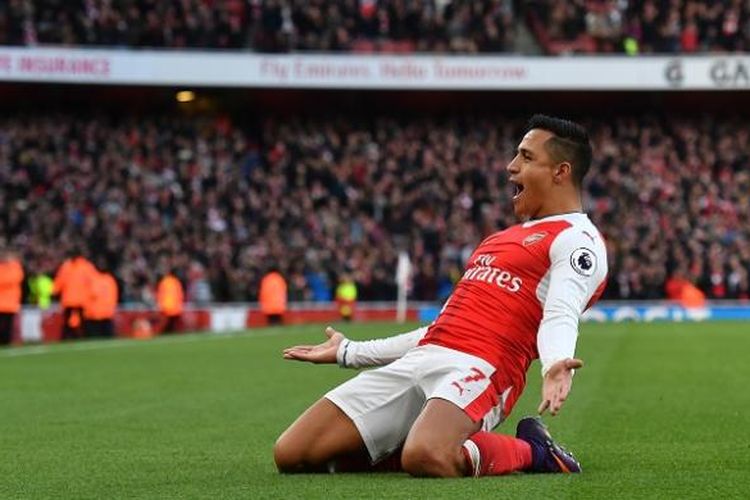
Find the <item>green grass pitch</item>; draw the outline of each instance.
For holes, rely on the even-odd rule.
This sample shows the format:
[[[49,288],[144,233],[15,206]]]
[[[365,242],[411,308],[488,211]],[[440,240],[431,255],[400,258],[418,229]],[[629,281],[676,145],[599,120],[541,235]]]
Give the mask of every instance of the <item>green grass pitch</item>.
[[[576,376],[573,392],[561,416],[546,419],[554,436],[577,454],[585,470],[580,476],[518,475],[496,478],[441,480],[412,479],[403,474],[304,475],[284,476],[275,473],[271,452],[274,439],[303,410],[329,388],[355,374],[350,370],[282,361],[279,351],[289,344],[316,342],[323,337],[320,325],[255,330],[232,335],[188,335],[145,341],[95,341],[75,344],[24,347],[0,350],[0,498],[395,498],[659,498],[750,498],[750,323],[584,324],[577,352],[588,364]],[[533,412],[538,402],[539,386],[538,365],[533,365],[526,392],[511,416],[498,430],[512,434],[519,417]],[[387,335],[410,327],[382,324],[348,325],[345,330],[353,339]]]

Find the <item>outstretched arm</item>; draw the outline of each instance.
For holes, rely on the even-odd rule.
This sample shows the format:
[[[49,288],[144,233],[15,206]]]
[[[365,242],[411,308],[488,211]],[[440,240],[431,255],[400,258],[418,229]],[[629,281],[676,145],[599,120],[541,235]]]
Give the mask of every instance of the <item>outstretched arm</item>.
[[[317,345],[303,345],[290,347],[284,350],[283,355],[285,359],[304,361],[315,363],[338,363],[341,367],[352,368],[357,368],[386,365],[399,358],[412,348],[416,346],[427,331],[427,327],[421,327],[415,330],[395,336],[379,339],[364,341],[353,341],[348,339],[341,333],[329,326],[325,330],[327,341]]]
[[[544,315],[537,336],[537,346],[542,366],[543,383],[542,388],[542,399],[539,409],[540,415],[548,409],[553,416],[559,412],[570,391],[574,369],[583,366],[582,361],[574,358],[578,332],[578,317],[585,303],[580,304],[586,294],[576,277],[567,276],[566,270],[553,269],[551,271],[548,294],[544,309]]]
[[[537,336],[537,346],[542,367],[543,382],[542,389],[542,400],[538,410],[540,414],[548,409],[553,416],[559,412],[570,391],[574,370],[583,366],[583,362],[575,357],[575,350],[578,332],[579,319],[586,306],[605,279],[607,270],[606,253],[603,243],[599,237],[581,233],[580,229],[570,228],[559,235],[550,247],[550,258],[551,264],[548,285],[545,298],[543,316]]]

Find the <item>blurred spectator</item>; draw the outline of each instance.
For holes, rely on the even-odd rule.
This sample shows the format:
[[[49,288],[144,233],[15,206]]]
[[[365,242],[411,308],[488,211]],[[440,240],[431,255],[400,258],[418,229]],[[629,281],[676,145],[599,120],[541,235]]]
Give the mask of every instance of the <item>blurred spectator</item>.
[[[92,281],[97,271],[88,259],[83,256],[83,252],[75,245],[68,253],[68,257],[59,268],[54,279],[54,293],[60,296],[60,301],[63,308],[63,323],[61,339],[66,340],[82,338],[83,334],[83,308],[91,293]]]
[[[210,284],[206,277],[204,266],[199,261],[192,261],[189,267],[188,274],[187,299],[191,302],[198,305],[204,305],[212,302],[212,294]]]
[[[51,277],[43,271],[38,271],[28,279],[29,294],[29,302],[37,306],[43,310],[47,309],[51,306],[52,297],[54,293],[54,283]]]
[[[336,300],[342,319],[348,322],[352,320],[356,304],[357,296],[357,289],[356,284],[349,273],[343,273],[336,288]]]
[[[266,317],[269,325],[278,325],[283,323],[283,317],[286,311],[287,305],[287,283],[277,268],[273,267],[263,277],[260,282],[259,295],[260,310]]]
[[[684,277],[681,271],[676,271],[667,281],[665,285],[665,291],[668,299],[676,301],[686,308],[700,308],[705,306],[705,294],[699,290],[696,286]]]
[[[304,275],[305,282],[310,290],[310,300],[317,302],[328,302],[332,300],[331,287],[327,274],[318,269],[317,266],[311,266]]]
[[[22,286],[24,273],[19,259],[17,255],[9,250],[0,247],[0,346],[11,344],[14,322],[14,320],[21,306]]]
[[[162,277],[158,284],[157,291],[157,305],[162,316],[160,332],[168,334],[178,331],[180,326],[180,319],[183,311],[184,303],[184,292],[182,284],[175,274],[175,271],[171,271]]]

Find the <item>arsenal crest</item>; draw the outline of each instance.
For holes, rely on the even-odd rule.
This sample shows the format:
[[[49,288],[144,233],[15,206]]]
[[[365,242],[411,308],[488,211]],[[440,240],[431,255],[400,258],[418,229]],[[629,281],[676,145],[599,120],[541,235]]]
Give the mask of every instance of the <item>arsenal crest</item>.
[[[546,237],[549,234],[545,231],[534,233],[526,237],[522,242],[524,246],[529,246],[534,244]]]

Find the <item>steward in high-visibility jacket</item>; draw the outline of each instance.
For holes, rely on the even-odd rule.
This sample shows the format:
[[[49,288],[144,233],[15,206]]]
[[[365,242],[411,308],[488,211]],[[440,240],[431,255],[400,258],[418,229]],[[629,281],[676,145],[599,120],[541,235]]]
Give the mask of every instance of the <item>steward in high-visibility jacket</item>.
[[[92,276],[97,272],[92,263],[82,256],[80,252],[74,251],[71,255],[59,268],[54,279],[54,293],[60,296],[60,301],[63,308],[63,323],[62,336],[63,340],[82,337],[83,307],[91,291]]]
[[[44,273],[40,272],[32,276],[28,279],[28,283],[30,295],[30,302],[44,311],[50,307],[52,298],[54,291],[54,282],[51,277]]]
[[[346,321],[351,321],[353,317],[357,298],[357,288],[356,284],[348,274],[343,274],[336,290],[335,295],[341,317]]]
[[[84,330],[87,337],[93,337],[110,338],[114,336],[114,316],[117,310],[118,296],[118,286],[116,280],[110,273],[103,271],[97,271],[92,277],[91,290],[83,309],[84,319]]]
[[[179,279],[173,273],[169,273],[160,280],[157,289],[157,303],[163,319],[162,333],[170,333],[178,330],[180,317],[182,313],[184,304],[184,289]]]
[[[281,324],[287,308],[287,284],[284,278],[275,268],[265,275],[261,280],[259,292],[259,299],[261,312],[266,316],[269,325]]]
[[[13,253],[6,250],[0,250],[0,345],[9,345],[12,339],[13,326],[16,315],[21,308],[22,286],[24,274],[19,258]]]

